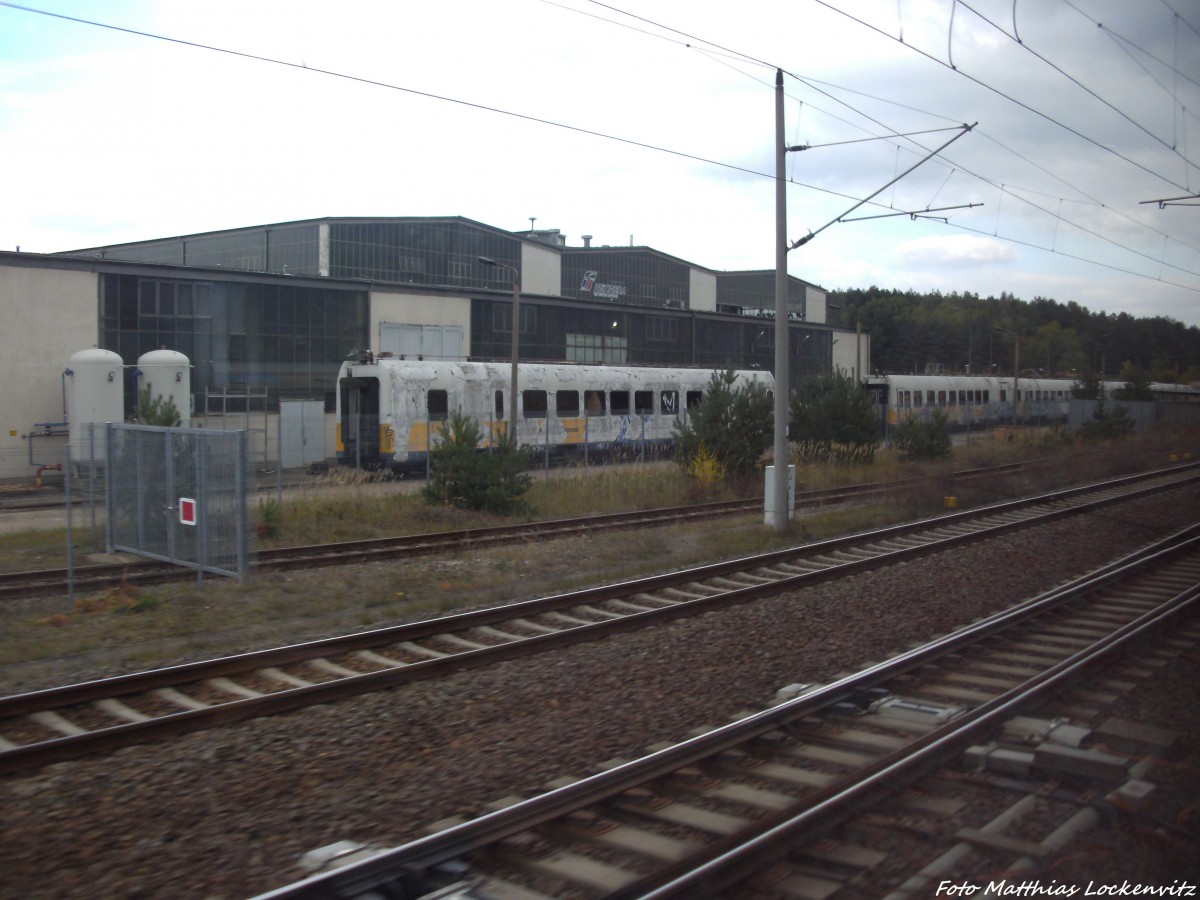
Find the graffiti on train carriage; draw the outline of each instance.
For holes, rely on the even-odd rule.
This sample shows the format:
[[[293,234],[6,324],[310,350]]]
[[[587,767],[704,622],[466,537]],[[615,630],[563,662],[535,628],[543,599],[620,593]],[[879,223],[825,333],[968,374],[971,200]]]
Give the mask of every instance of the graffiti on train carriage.
[[[464,413],[479,423],[483,450],[506,434],[515,413],[517,442],[546,459],[596,458],[634,452],[643,457],[666,455],[673,449],[676,425],[686,424],[714,374],[712,369],[536,363],[519,364],[516,403],[511,395],[511,365],[507,363],[411,360],[367,353],[343,363],[337,383],[337,455],[339,463],[365,469],[384,469],[399,473],[424,471],[451,411]],[[771,374],[762,371],[739,371],[736,378],[774,386]]]

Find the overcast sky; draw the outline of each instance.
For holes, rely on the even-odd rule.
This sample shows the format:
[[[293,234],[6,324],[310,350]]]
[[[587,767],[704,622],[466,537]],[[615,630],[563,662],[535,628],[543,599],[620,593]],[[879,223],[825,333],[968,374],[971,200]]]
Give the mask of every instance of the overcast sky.
[[[27,7],[174,39],[166,41],[0,5],[0,139],[5,171],[0,248],[44,252],[323,216],[462,216],[509,230],[558,228],[572,245],[646,245],[716,271],[774,267],[774,72],[785,71],[785,142],[812,148],[788,155],[787,237],[816,236],[788,254],[790,274],[829,289],[869,287],[1051,298],[1100,311],[1166,316],[1200,326],[1200,206],[1147,204],[1200,192],[1200,0],[616,0],[610,5],[582,0],[207,0],[203,3],[28,0]],[[847,217],[853,207],[976,121],[978,126]]]

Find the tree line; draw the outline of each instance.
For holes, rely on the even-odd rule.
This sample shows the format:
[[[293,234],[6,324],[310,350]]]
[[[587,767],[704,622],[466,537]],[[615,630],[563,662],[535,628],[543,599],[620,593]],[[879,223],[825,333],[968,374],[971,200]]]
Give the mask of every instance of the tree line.
[[[940,366],[945,373],[1012,374],[1018,349],[1020,372],[1075,379],[1091,372],[1106,380],[1121,380],[1123,368],[1143,370],[1151,381],[1174,383],[1200,382],[1200,329],[1166,317],[1137,318],[1126,313],[1094,313],[1074,302],[1064,303],[1040,297],[1026,303],[1007,293],[982,298],[972,293],[921,293],[873,287],[829,292],[830,322],[871,332],[871,368],[880,374],[924,373],[929,366]]]

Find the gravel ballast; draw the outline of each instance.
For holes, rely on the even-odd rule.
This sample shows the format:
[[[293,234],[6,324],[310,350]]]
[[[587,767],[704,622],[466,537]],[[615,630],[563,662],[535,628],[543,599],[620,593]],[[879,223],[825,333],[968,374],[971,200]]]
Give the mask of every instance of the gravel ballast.
[[[1191,488],[1132,502],[887,569],[651,630],[340,703],[212,731],[1,779],[0,896],[243,898],[303,877],[296,861],[307,851],[345,839],[385,848],[421,835],[425,827],[446,817],[478,815],[484,804],[509,794],[535,792],[554,776],[587,774],[606,759],[639,755],[649,743],[681,739],[698,726],[721,724],[740,711],[763,707],[784,684],[825,681],[1048,589],[1196,521],[1200,491]],[[1197,736],[1195,686],[1145,707],[1162,725]],[[1187,709],[1178,709],[1180,695],[1192,698]]]

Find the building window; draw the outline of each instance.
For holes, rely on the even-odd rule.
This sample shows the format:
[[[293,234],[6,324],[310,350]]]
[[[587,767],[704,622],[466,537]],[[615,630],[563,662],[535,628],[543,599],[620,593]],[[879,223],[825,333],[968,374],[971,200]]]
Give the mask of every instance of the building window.
[[[675,343],[678,338],[678,319],[662,316],[647,316],[646,321],[646,341],[654,342]]]
[[[266,393],[269,410],[277,409],[278,399],[322,399],[331,408],[340,364],[352,351],[368,346],[369,304],[367,292],[251,282],[199,281],[107,274],[100,276],[100,322],[103,347],[119,354],[126,365],[134,365],[143,353],[165,347],[188,356],[192,366],[191,380],[195,414],[203,414],[209,395],[233,396]],[[136,403],[131,382],[127,388],[130,408]]]

